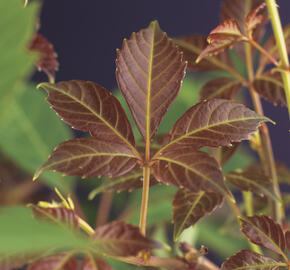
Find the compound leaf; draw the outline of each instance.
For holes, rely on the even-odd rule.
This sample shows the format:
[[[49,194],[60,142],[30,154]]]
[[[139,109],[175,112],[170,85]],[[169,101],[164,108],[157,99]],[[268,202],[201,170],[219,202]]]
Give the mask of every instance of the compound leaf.
[[[201,90],[199,95],[201,100],[208,99],[217,98],[230,99],[234,99],[238,91],[241,87],[242,83],[234,79],[230,78],[216,78],[206,83]]]
[[[156,161],[153,166],[155,179],[162,183],[177,186],[182,189],[183,188],[196,193],[200,191],[212,191],[224,194],[230,194],[230,193],[224,183],[223,176],[219,165],[216,160],[207,154],[207,153],[192,149],[180,149],[161,153],[155,157]]]
[[[286,256],[284,255],[285,247],[285,237],[283,232],[281,226],[277,223],[271,218],[262,214],[261,216],[255,216],[244,218],[240,217],[241,223],[241,229],[248,239],[253,243],[271,250],[276,253]]]
[[[194,193],[183,189],[178,191],[175,196],[173,202],[173,212],[174,232],[174,236],[175,242],[184,229],[194,225],[196,222],[206,214],[209,214],[215,210],[217,206],[220,206],[223,200],[223,196],[217,193],[211,192],[200,191],[199,193]]]
[[[264,270],[274,270],[278,268],[281,264],[273,259],[254,252],[249,250],[241,250],[241,251],[227,259],[222,265],[220,270],[239,270],[237,269],[259,270],[263,269]]]
[[[186,63],[183,59],[182,55],[178,50],[175,45],[160,28],[156,20],[150,24],[148,28],[132,34],[131,39],[123,41],[122,49],[117,51],[118,56],[116,62],[117,67],[116,71],[116,75],[119,87],[129,107],[135,122],[144,140],[150,140],[156,133],[162,119],[179,92],[182,80],[185,74]]]
[[[118,176],[124,174],[129,171],[135,166],[136,162],[135,156],[130,147],[126,144],[115,143],[101,140],[94,138],[81,138],[66,141],[58,145],[44,164],[39,168],[35,174],[34,179],[38,178],[41,173],[48,170],[55,170],[63,173],[66,175],[81,175],[85,178],[91,177],[114,176]]]
[[[162,248],[161,244],[142,235],[138,227],[125,223],[121,221],[116,221],[96,228],[94,236],[94,246],[98,252],[112,256],[136,256],[140,251],[144,250],[148,250],[156,248]]]

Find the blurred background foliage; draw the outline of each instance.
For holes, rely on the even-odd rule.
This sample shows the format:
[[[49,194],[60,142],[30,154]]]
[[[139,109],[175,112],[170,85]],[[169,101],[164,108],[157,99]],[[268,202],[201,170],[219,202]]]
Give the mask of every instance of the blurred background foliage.
[[[60,120],[45,101],[45,95],[40,90],[36,90],[35,84],[29,80],[35,70],[34,63],[38,56],[28,51],[28,45],[36,30],[36,22],[40,12],[41,5],[36,0],[23,9],[23,1],[13,0],[5,1],[1,0],[0,6],[0,136],[0,252],[10,251],[14,252],[32,250],[50,247],[55,245],[80,247],[86,244],[85,239],[69,234],[56,226],[40,224],[32,219],[30,211],[23,206],[28,203],[35,203],[39,200],[48,201],[55,197],[53,187],[59,188],[65,195],[71,194],[80,215],[84,216],[93,227],[98,213],[101,193],[93,201],[89,201],[87,197],[90,191],[99,186],[103,179],[89,179],[83,180],[71,177],[63,177],[59,174],[53,173],[47,173],[35,182],[32,182],[32,176],[37,168],[44,162],[57,144],[74,136],[85,136],[72,130]],[[194,227],[186,230],[180,240],[185,240],[197,248],[202,244],[209,248],[209,256],[219,263],[238,250],[246,248],[247,244],[233,228],[234,217],[230,216],[227,207],[223,207],[210,216],[205,218]],[[176,188],[158,185],[151,188],[150,195],[148,225],[151,236],[160,241],[168,244],[172,243],[172,233],[173,227],[171,223],[172,213],[171,204]],[[188,74],[185,79],[179,95],[160,126],[159,134],[168,132],[173,123],[190,107],[198,101],[198,93],[203,84],[219,74],[212,72],[205,74]],[[125,192],[114,194],[109,220],[113,220],[121,216],[131,223],[138,225],[141,196],[141,189],[131,193]],[[244,167],[255,159],[248,147],[242,146],[224,168],[224,172]],[[125,270],[135,268],[116,261],[110,261],[112,268]],[[172,256],[176,249],[176,242],[170,251],[166,250],[158,251],[159,256]],[[119,91],[115,88],[114,93],[124,106],[128,114],[128,109]],[[236,64],[243,70],[243,65],[234,55]],[[141,140],[135,128],[136,139]]]

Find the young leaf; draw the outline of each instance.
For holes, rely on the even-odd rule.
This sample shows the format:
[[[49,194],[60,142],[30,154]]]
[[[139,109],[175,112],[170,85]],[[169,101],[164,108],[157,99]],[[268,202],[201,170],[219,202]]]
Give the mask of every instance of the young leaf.
[[[287,106],[286,98],[282,79],[281,74],[277,72],[273,74],[270,72],[268,72],[256,78],[255,79],[252,83],[255,90],[258,94],[270,102],[274,105]]]
[[[133,169],[128,173],[122,176],[115,178],[109,178],[104,181],[101,185],[92,191],[91,191],[89,195],[89,199],[91,200],[97,195],[102,192],[107,191],[118,191],[116,192],[128,191],[130,192],[136,189],[142,188],[143,184],[143,171],[140,167],[136,167]],[[150,182],[150,186],[154,185],[158,183],[152,175],[151,174]]]
[[[100,257],[93,257],[91,254],[90,256],[86,256],[84,259],[81,267],[80,270],[113,270],[113,269],[105,260]]]
[[[103,254],[106,254],[110,256],[123,256],[121,257],[130,256],[136,256],[140,251],[144,250],[148,250],[156,248],[162,248],[161,244],[142,235],[138,228],[132,225],[123,223],[122,221],[116,221],[96,228],[94,236],[94,246],[97,251]]]
[[[234,99],[238,91],[241,87],[242,86],[241,82],[231,78],[216,78],[206,83],[201,90],[199,95],[201,100],[208,99],[217,98],[230,99]]]
[[[236,21],[232,19],[230,19],[225,21],[218,26],[213,30],[212,30],[206,40],[210,43],[209,44],[200,54],[197,59],[196,62],[198,62],[202,59],[207,56],[215,55],[223,51],[227,48],[244,39],[244,37],[242,34]]]
[[[208,146],[212,147],[227,146],[232,142],[236,142],[248,139],[248,135],[256,131],[257,128],[262,121],[271,121],[267,118],[259,115],[241,104],[227,100],[221,99],[211,99],[213,100],[203,101],[193,106],[180,117],[171,129],[170,134],[171,139],[169,143],[161,148],[160,152],[165,150],[188,147],[195,147]]]
[[[201,191],[197,193],[190,192],[186,190],[179,190],[176,194],[173,201],[173,212],[174,232],[174,236],[175,242],[184,229],[194,225],[196,222],[206,214],[209,214],[215,210],[217,206],[220,206],[223,200],[223,196],[217,193]]]
[[[44,270],[42,269],[57,270],[61,269],[64,270],[77,270],[78,268],[78,262],[76,258],[73,253],[59,253],[57,254],[51,255],[40,259],[35,262],[31,265],[29,266],[27,270]]]
[[[263,9],[266,7],[266,3],[265,2],[261,4],[256,8],[250,12],[248,14],[245,19],[244,24],[245,30],[250,38],[252,35],[252,33],[255,28],[259,25],[266,21],[268,18],[268,16],[263,14],[258,15],[261,11]]]
[[[136,152],[134,147],[135,143],[131,126],[127,117],[119,101],[107,90],[101,86],[93,82],[88,82],[77,80],[72,80],[74,81],[60,82],[55,84],[45,83],[41,83],[38,87],[44,88],[48,94],[47,101],[63,120],[74,128],[86,132],[90,132],[92,136],[114,143],[127,143],[131,149]]]
[[[67,175],[81,175],[85,178],[93,177],[112,176],[118,176],[124,174],[132,169],[136,163],[135,155],[127,144],[116,143],[109,141],[103,141],[96,138],[81,138],[66,141],[58,145],[47,160],[35,173],[34,179],[37,179],[42,172],[49,170],[55,170],[63,173]]]
[[[249,250],[241,250],[241,251],[227,259],[222,265],[220,270],[239,270],[237,269],[259,270],[263,269],[264,270],[274,270],[278,268],[282,264],[272,259]]]
[[[54,50],[53,45],[46,39],[41,35],[38,32],[34,37],[29,47],[29,49],[33,52],[38,52],[40,55],[36,65],[39,71],[43,70],[45,72],[49,79],[49,81],[54,81],[55,75],[55,71],[57,71],[59,66],[59,64],[57,60],[57,55]]]
[[[185,188],[190,191],[197,193],[200,191],[212,191],[224,194],[230,194],[230,193],[225,185],[220,167],[216,160],[207,154],[207,153],[196,150],[188,149],[180,149],[161,153],[155,157],[156,161],[153,166],[155,178],[162,183],[177,186],[182,189]]]
[[[175,45],[159,27],[158,22],[155,21],[150,24],[148,28],[132,34],[131,39],[123,41],[122,49],[117,51],[116,70],[116,75],[119,87],[132,113],[135,122],[144,140],[150,140],[155,134],[159,126],[161,121],[168,109],[175,99],[181,86],[181,82],[185,74],[186,63],[182,60],[182,55],[178,50]]]
[[[218,70],[227,71],[234,68],[230,55],[226,52],[222,52],[216,56],[206,57],[196,64],[196,60],[199,54],[205,49],[208,44],[205,37],[201,35],[193,35],[181,37],[175,40],[175,42],[180,48],[183,52],[185,60],[188,62],[187,68],[192,71],[203,71]]]
[[[259,216],[256,216],[244,218],[240,217],[242,229],[242,231],[251,242],[258,245],[269,249],[276,253],[283,255],[286,257],[284,253],[285,249],[285,237],[283,232],[281,226],[268,216],[263,215]]]
[[[275,195],[274,191],[272,189],[272,183],[270,179],[265,175],[254,170],[246,170],[244,171],[233,171],[226,174],[226,180],[228,181],[234,186],[244,191],[250,191],[260,196],[264,196],[265,195],[270,197],[275,200],[279,200]]]

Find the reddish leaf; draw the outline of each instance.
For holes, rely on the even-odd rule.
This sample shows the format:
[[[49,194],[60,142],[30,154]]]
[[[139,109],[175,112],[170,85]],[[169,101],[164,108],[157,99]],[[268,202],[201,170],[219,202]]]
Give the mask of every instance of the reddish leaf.
[[[256,216],[244,218],[240,218],[241,221],[242,231],[251,242],[258,245],[269,249],[276,253],[280,254],[284,254],[285,248],[285,238],[281,226],[268,216],[263,215],[259,216]]]
[[[183,51],[184,57],[188,62],[187,68],[193,71],[201,71],[218,70],[227,71],[234,68],[231,58],[229,54],[225,52],[223,52],[215,56],[207,57],[203,59],[198,63],[195,62],[199,54],[205,49],[208,44],[205,37],[200,35],[192,35],[190,36],[186,36],[176,39],[175,42],[180,48]]]
[[[202,190],[208,192],[212,191],[224,194],[230,194],[230,193],[224,183],[223,176],[219,165],[216,160],[207,154],[207,153],[196,150],[186,149],[179,149],[162,153],[158,156],[155,157],[156,161],[153,166],[155,178],[162,183],[177,186],[182,189],[183,188],[196,193]]]
[[[143,184],[143,170],[139,167],[140,166],[136,167],[128,173],[122,176],[115,178],[109,178],[104,181],[101,185],[92,191],[91,191],[89,195],[89,199],[91,200],[97,195],[102,192],[107,191],[115,191],[117,192],[128,191],[130,192],[136,189],[142,188]],[[150,186],[154,185],[158,183],[152,175],[151,174],[150,182]]]
[[[290,252],[290,230],[287,230],[285,233],[286,245],[289,252]]]
[[[81,270],[113,270],[113,269],[105,260],[100,257],[98,257],[86,256],[83,261],[83,263],[80,269]]]
[[[22,267],[26,264],[27,264],[31,261],[33,256],[29,256],[22,254],[15,254],[13,255],[1,256],[0,261],[0,270],[9,270],[18,269]]]
[[[143,250],[147,250],[156,248],[160,248],[163,246],[161,244],[155,241],[143,236],[139,230],[139,228],[129,224],[126,224],[120,221],[116,221],[96,228],[94,236],[94,246],[98,252],[112,256],[136,256],[139,252]]]
[[[248,14],[245,19],[244,23],[245,31],[249,34],[247,35],[252,36],[252,33],[255,28],[259,25],[266,21],[268,18],[268,16],[263,14],[258,15],[261,11],[262,10],[266,7],[266,3],[264,2],[250,12]]]
[[[77,270],[78,268],[78,262],[73,253],[59,253],[57,254],[48,256],[38,260],[31,265],[29,266],[28,270],[42,270],[46,269],[53,270],[60,270],[58,269],[65,270]]]
[[[258,77],[253,81],[253,85],[256,92],[261,96],[270,102],[274,105],[287,106],[286,98],[282,79],[281,74],[278,72],[272,74],[271,72],[268,72]]]
[[[169,143],[162,148],[161,151],[185,147],[195,147],[208,146],[212,147],[223,146],[227,146],[232,142],[237,142],[243,140],[248,139],[248,135],[256,131],[257,128],[262,121],[270,121],[268,118],[258,115],[253,111],[241,104],[222,99],[211,99],[213,100],[203,101],[195,105],[185,112],[174,125],[170,132],[171,139]]]
[[[29,47],[30,51],[36,52],[40,54],[40,56],[36,64],[37,67],[39,71],[43,70],[45,72],[49,79],[49,81],[54,81],[55,75],[55,71],[57,71],[59,66],[59,64],[57,60],[57,55],[54,50],[53,45],[46,39],[41,35],[38,32],[34,37]]]
[[[228,78],[218,78],[210,81],[205,84],[202,88],[199,95],[201,100],[208,99],[217,98],[230,99],[234,99],[238,91],[241,87],[242,86],[241,82],[238,81],[234,79]]]
[[[54,84],[46,83],[42,83],[38,86],[45,89],[48,94],[47,100],[52,106],[52,107],[63,120],[74,128],[86,132],[90,132],[92,136],[108,141],[126,143],[133,149],[135,144],[132,129],[128,119],[119,101],[107,90],[101,86],[93,82],[88,82],[77,80],[73,80],[73,81],[61,82]]]
[[[119,87],[123,94],[130,109],[136,124],[144,140],[145,141],[151,139],[155,134],[159,126],[161,121],[168,109],[175,99],[181,86],[181,82],[185,74],[186,63],[182,60],[182,55],[177,49],[173,41],[168,38],[166,34],[160,29],[157,20],[150,24],[148,28],[132,34],[129,40],[124,40],[121,51],[117,51],[118,54],[116,62],[117,67],[116,71],[116,75]]]
[[[227,48],[234,45],[236,43],[243,40],[244,38],[242,34],[236,21],[232,19],[230,19],[225,21],[218,26],[213,30],[212,30],[207,38],[209,45],[203,50],[199,56],[196,61],[198,62],[202,59],[207,56],[215,55],[223,51]]]
[[[282,264],[272,259],[249,250],[241,250],[241,251],[227,259],[221,266],[221,270],[236,270],[240,269],[257,270],[275,270]]]
[[[206,214],[209,214],[215,210],[217,206],[220,206],[223,200],[223,198],[220,194],[212,192],[206,192],[202,191],[198,193],[195,193],[184,190],[179,190],[176,194],[173,201],[173,212],[174,232],[174,236],[175,242],[184,229],[194,225],[196,222]]]
[[[48,170],[55,170],[63,173],[67,175],[81,175],[85,178],[93,177],[112,176],[118,176],[124,174],[129,171],[135,166],[136,162],[135,156],[127,144],[124,144],[102,141],[96,138],[80,138],[66,141],[58,145],[56,149],[52,153],[46,162],[39,168],[35,174],[34,179],[38,178],[41,173]]]

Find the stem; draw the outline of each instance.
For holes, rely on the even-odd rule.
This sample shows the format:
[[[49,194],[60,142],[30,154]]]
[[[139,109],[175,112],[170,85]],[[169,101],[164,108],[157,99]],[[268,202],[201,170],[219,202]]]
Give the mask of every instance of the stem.
[[[89,236],[90,234],[90,236],[94,234],[94,230],[93,229],[86,221],[79,217],[77,217],[78,221],[78,223],[81,229],[83,229],[83,231],[85,231]]]
[[[99,209],[96,222],[96,227],[100,226],[105,224],[109,216],[109,214],[112,202],[113,194],[111,191],[107,191],[102,194],[101,199],[99,206]]]
[[[281,23],[277,7],[276,1],[274,0],[266,0],[268,10],[276,42],[280,57],[281,63],[281,67],[285,69],[289,68],[289,62],[287,50],[285,40]],[[290,73],[288,72],[282,72],[282,77],[284,85],[284,88],[286,96],[288,108],[289,118],[290,116]]]
[[[244,191],[242,192],[245,205],[246,213],[247,216],[253,216],[254,213],[253,208],[253,196],[252,192]]]
[[[145,236],[146,234],[146,222],[148,207],[149,192],[150,184],[150,167],[146,166],[144,166],[143,169],[143,182],[142,199],[141,206],[140,221],[139,225],[141,233]]]

